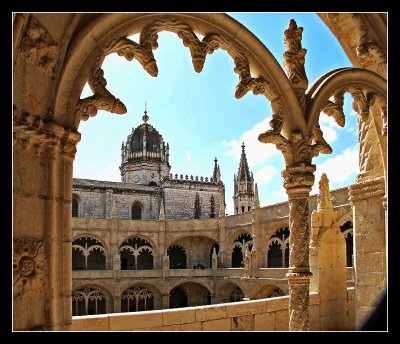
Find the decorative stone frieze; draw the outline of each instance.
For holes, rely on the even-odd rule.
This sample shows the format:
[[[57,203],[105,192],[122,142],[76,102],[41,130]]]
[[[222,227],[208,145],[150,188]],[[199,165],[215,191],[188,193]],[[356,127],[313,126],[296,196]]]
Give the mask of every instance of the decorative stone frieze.
[[[13,246],[13,291],[14,299],[21,297],[25,293],[33,291],[37,293],[45,293],[46,289],[46,261],[44,251],[44,246],[43,241],[39,241],[31,238],[20,238],[14,239]]]
[[[21,51],[23,52],[27,60],[30,64],[38,67],[43,70],[44,73],[49,76],[53,76],[55,72],[57,59],[59,52],[59,47],[45,28],[34,15],[29,15],[28,24],[20,44]]]

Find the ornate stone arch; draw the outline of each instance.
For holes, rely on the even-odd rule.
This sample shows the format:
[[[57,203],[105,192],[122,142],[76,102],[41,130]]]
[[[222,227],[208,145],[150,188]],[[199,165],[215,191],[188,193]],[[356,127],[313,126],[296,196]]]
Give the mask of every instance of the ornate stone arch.
[[[162,294],[159,288],[150,282],[139,282],[131,283],[125,283],[124,287],[120,290],[121,302],[121,310],[124,311],[122,306],[128,299],[136,304],[136,311],[139,302],[144,301],[144,305],[146,310],[157,309],[161,308],[162,300],[161,301]],[[151,302],[151,308],[146,308],[146,300]],[[127,311],[127,309],[124,310]]]
[[[74,237],[72,241],[72,266],[73,270],[105,270],[107,261],[108,251],[103,240],[91,234],[79,234]],[[88,239],[90,240],[88,245]]]
[[[109,250],[108,246],[104,240],[100,237],[96,235],[91,234],[93,233],[83,232],[85,233],[79,233],[73,236],[72,241],[72,242],[77,239],[83,237],[88,237],[93,239],[101,243],[101,244],[104,248],[105,252],[105,254],[109,254]]]
[[[343,97],[344,93],[350,93],[353,98],[353,109],[358,113],[359,119],[359,136],[362,135],[359,139],[361,150],[367,149],[364,147],[369,143],[364,140],[367,130],[363,127],[368,127],[366,123],[373,123],[378,138],[378,142],[383,168],[383,174],[386,174],[387,168],[387,142],[386,138],[387,114],[387,103],[386,99],[387,91],[387,81],[379,75],[366,69],[352,68],[341,68],[329,72],[322,76],[307,90],[307,94],[310,98],[310,107],[308,121],[307,125],[314,133],[316,145],[320,145],[331,151],[330,147],[325,141],[319,128],[318,121],[321,111],[334,117],[339,126],[344,126],[343,101]],[[360,164],[360,173],[365,173],[364,169],[368,169],[367,163],[361,159]],[[380,114],[376,116],[376,110],[370,113],[374,107],[380,108]],[[333,102],[329,100],[333,95],[334,99]]]
[[[235,241],[240,235],[245,233],[246,234],[250,235],[250,237],[252,236],[251,232],[247,230],[240,228],[236,230],[229,236],[229,237],[227,241],[227,249],[231,254],[231,250],[233,245]]]
[[[150,243],[150,244],[155,255],[156,255],[158,251],[156,243],[148,236],[144,234],[140,233],[136,234],[131,234],[129,235],[121,241],[121,245],[120,243],[119,248],[123,245],[123,243],[129,240],[129,239],[138,238],[142,239]]]
[[[88,302],[93,300],[95,303],[95,307],[97,308],[97,301],[105,301],[103,312],[101,313],[109,313],[113,307],[112,302],[113,299],[111,294],[107,287],[98,284],[81,282],[73,288],[72,293],[72,305],[73,311],[75,308],[75,313],[78,313],[78,303],[82,302],[86,303],[85,307],[87,312]],[[100,312],[96,314],[101,314]]]
[[[295,118],[301,111],[297,104],[295,95],[286,76],[277,60],[269,51],[250,31],[228,15],[220,13],[188,13],[182,14],[136,13],[114,14],[99,15],[86,24],[90,27],[90,31],[83,28],[74,38],[70,45],[68,56],[62,70],[56,96],[55,109],[55,120],[65,126],[77,128],[81,118],[87,118],[95,113],[97,108],[118,113],[125,113],[126,109],[122,103],[101,86],[102,90],[97,97],[91,98],[89,113],[81,108],[77,112],[77,106],[81,92],[90,73],[100,67],[106,55],[115,52],[126,57],[128,60],[137,59],[152,76],[156,76],[158,72],[151,49],[157,49],[157,32],[165,30],[177,33],[191,52],[195,70],[200,72],[206,55],[211,53],[218,48],[225,50],[233,57],[236,65],[235,71],[239,74],[240,81],[236,89],[236,97],[240,98],[251,89],[256,94],[263,94],[272,102],[277,112],[284,112],[287,116]],[[137,33],[142,33],[139,44],[125,38]],[[201,42],[194,32],[205,36]],[[67,114],[75,113],[68,118]],[[250,72],[256,77],[252,78]],[[85,105],[90,105],[88,100]]]
[[[271,237],[275,232],[281,228],[288,227],[289,227],[289,220],[285,221],[274,222],[270,224],[267,224],[263,226],[263,231],[264,233],[262,237],[262,241],[261,245],[262,249],[262,254],[263,254],[267,251],[266,246]]]

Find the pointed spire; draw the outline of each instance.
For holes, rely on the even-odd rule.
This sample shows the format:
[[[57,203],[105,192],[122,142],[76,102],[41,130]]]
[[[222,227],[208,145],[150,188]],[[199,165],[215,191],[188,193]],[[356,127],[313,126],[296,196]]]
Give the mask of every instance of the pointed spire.
[[[214,163],[215,163],[214,166],[213,176],[212,176],[214,183],[218,184],[221,180],[220,168],[218,162],[217,158],[215,156]]]
[[[255,195],[253,205],[253,209],[259,208],[260,206],[259,198],[258,189],[257,183],[255,183],[255,192],[254,190]]]
[[[250,173],[246,155],[245,150],[245,146],[243,142],[242,144],[242,150],[240,162],[239,166],[238,173],[237,177],[238,181],[252,181],[252,177]]]
[[[145,109],[144,114],[142,118],[145,124],[146,124],[149,118],[149,116],[147,114],[147,103],[145,100]]]
[[[331,199],[331,195],[329,187],[329,181],[326,174],[324,172],[321,176],[319,183],[319,193],[317,196],[317,209],[332,209],[333,207]]]
[[[165,213],[164,206],[163,197],[161,197],[161,201],[159,215],[159,220],[165,220]]]
[[[116,203],[115,195],[113,195],[112,207],[111,214],[111,218],[117,218],[118,216],[117,210]]]

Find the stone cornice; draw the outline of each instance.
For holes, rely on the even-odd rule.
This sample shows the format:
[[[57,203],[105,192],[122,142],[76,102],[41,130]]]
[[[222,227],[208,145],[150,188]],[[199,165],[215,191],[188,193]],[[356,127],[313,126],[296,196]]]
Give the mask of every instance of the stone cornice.
[[[385,196],[385,188],[384,177],[379,177],[374,179],[360,182],[356,183],[348,187],[349,193],[349,201],[352,202],[370,198],[380,196]]]

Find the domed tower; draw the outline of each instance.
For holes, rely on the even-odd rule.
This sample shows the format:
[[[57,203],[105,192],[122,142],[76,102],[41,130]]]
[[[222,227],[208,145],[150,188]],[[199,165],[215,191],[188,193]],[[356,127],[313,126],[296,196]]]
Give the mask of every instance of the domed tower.
[[[148,124],[149,117],[146,110],[143,117],[143,123],[134,129],[132,129],[132,133],[127,137],[126,143],[122,142],[121,153],[121,164],[120,169],[122,182],[133,183],[144,185],[159,186],[161,181],[164,177],[168,176],[171,168],[169,164],[169,146],[167,142],[166,146],[163,139],[159,133],[152,125]]]
[[[234,202],[234,210],[235,214],[246,212],[251,210],[254,202],[255,192],[253,173],[249,171],[245,150],[245,146],[242,142],[242,150],[240,162],[237,175],[234,175],[234,194],[233,198]]]

